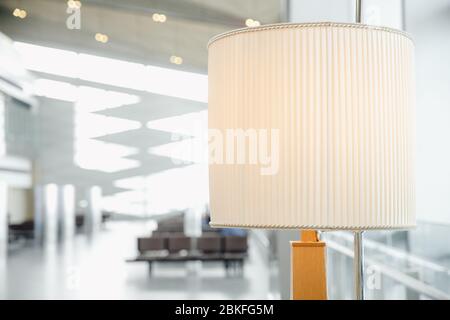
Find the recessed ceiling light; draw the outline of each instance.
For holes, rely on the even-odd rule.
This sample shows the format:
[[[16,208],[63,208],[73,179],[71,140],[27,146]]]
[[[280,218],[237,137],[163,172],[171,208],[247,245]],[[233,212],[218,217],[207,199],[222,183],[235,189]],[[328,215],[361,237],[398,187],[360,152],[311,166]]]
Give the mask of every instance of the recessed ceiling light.
[[[173,54],[170,58],[170,62],[174,64],[181,65],[183,63],[183,59],[181,57],[174,55]]]
[[[152,16],[153,21],[156,22],[164,23],[167,19],[166,15],[162,14],[154,13]]]
[[[95,40],[102,43],[107,43],[109,39],[109,37],[105,34],[100,33],[96,33],[95,36]]]
[[[245,22],[246,26],[251,27],[253,27],[260,26],[260,22],[258,20],[254,20],[250,18],[247,18]]]
[[[14,8],[13,14],[14,16],[19,18],[22,19],[26,18],[27,14],[26,10],[21,9],[17,8],[15,10]]]
[[[81,2],[82,1],[74,0],[68,0],[67,2],[67,6],[72,9],[80,9],[82,5]]]

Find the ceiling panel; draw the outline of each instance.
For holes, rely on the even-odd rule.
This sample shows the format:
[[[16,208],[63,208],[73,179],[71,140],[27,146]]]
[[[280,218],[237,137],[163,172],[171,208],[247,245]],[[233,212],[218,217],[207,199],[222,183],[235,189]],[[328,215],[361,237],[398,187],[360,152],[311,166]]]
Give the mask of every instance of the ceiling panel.
[[[284,0],[127,0],[81,0],[81,30],[69,30],[66,26],[66,0],[1,0],[0,5],[0,30],[14,40],[140,63],[205,74],[207,73],[207,42],[212,36],[236,28],[245,27],[246,18],[258,19],[262,24],[280,22]],[[36,77],[66,82],[76,86],[81,85],[131,94],[139,96],[141,102],[95,112],[103,116],[141,122],[141,128],[98,137],[93,140],[137,149],[134,153],[122,158],[139,161],[140,166],[115,172],[82,169],[75,164],[75,115],[78,111],[73,103],[41,97],[38,113],[34,115],[36,142],[35,162],[38,168],[37,177],[41,183],[75,184],[82,197],[86,189],[94,185],[101,186],[104,194],[111,195],[126,190],[113,186],[116,180],[134,177],[145,177],[163,171],[188,165],[175,163],[169,158],[148,153],[148,148],[173,142],[171,130],[163,131],[146,128],[146,122],[202,111],[208,108],[206,104],[188,100],[85,81],[79,79],[41,73],[35,73]],[[27,10],[28,16],[24,19],[13,18],[12,11],[17,7]],[[94,40],[94,36],[97,32],[107,34],[110,40],[105,45]],[[152,19],[152,13],[164,13],[167,17],[166,23],[155,23]],[[171,55],[182,56],[182,65],[173,65],[169,60]],[[99,157],[94,149],[91,158]]]

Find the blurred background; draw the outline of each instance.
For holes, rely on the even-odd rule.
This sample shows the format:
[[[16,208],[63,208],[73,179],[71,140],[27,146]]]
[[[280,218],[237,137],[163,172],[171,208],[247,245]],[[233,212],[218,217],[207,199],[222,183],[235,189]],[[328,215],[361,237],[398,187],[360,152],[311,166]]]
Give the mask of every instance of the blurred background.
[[[209,228],[207,150],[207,42],[213,36],[232,29],[281,22],[354,21],[354,1],[350,0],[128,0],[0,0],[0,299],[289,299],[290,256],[288,241],[298,239],[298,232],[259,230],[219,230]],[[417,228],[409,231],[366,232],[366,290],[369,299],[450,299],[450,0],[364,0],[363,19],[365,23],[402,29],[412,34],[416,45],[417,110]],[[331,299],[352,299],[352,235],[344,232],[323,233],[328,245],[328,291]]]

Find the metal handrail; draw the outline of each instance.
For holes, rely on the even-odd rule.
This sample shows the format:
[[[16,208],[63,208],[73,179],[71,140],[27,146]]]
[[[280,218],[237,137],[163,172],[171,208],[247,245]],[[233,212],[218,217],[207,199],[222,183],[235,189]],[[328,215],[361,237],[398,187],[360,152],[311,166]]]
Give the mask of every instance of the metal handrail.
[[[377,270],[384,275],[402,284],[407,287],[425,295],[431,298],[441,300],[450,300],[450,295],[422,281],[408,275],[404,273],[370,258],[365,258],[365,264],[373,266]],[[329,248],[352,258],[354,257],[354,251],[332,240],[327,239],[326,243]]]
[[[404,259],[410,263],[424,267],[434,271],[448,274],[450,277],[450,269],[446,267],[431,261],[422,258],[417,256],[394,248],[380,243],[366,238],[364,244],[364,248],[375,250],[380,252],[384,254],[387,254],[395,258]],[[353,242],[353,236],[350,234],[341,233],[343,234],[338,234],[334,233],[333,237],[341,238],[349,242]]]

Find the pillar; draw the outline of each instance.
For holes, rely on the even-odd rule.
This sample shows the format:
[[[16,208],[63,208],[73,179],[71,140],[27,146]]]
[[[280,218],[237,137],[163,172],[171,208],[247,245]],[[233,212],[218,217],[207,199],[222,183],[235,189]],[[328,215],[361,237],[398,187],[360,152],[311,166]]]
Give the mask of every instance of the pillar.
[[[102,189],[98,186],[93,186],[88,189],[86,194],[87,206],[85,214],[85,228],[88,233],[92,234],[96,233],[100,230],[102,219],[102,208],[101,204],[102,198]]]
[[[43,239],[45,244],[52,244],[57,242],[58,238],[58,188],[56,184],[48,184],[44,186],[43,195],[44,195],[43,210]]]
[[[7,193],[8,195],[7,185],[4,181],[0,181],[0,258],[1,260],[1,255],[4,249],[6,251],[8,240],[8,198]]]
[[[59,219],[60,231],[61,239],[66,241],[70,240],[74,237],[76,228],[75,221],[75,189],[73,185],[65,185],[59,186],[58,191],[58,207]]]
[[[7,299],[7,256],[8,234],[7,201],[7,187],[6,182],[0,181],[0,299]]]

